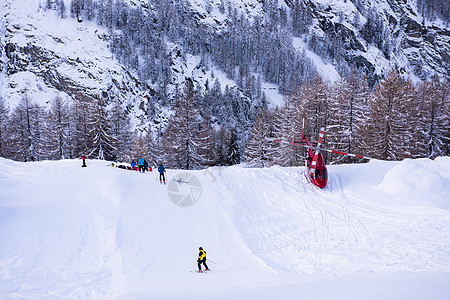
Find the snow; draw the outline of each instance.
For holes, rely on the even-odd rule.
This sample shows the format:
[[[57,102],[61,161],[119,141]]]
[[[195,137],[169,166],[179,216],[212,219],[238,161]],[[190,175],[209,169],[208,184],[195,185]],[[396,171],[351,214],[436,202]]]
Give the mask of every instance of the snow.
[[[49,64],[55,64],[60,75],[67,77],[85,87],[99,91],[106,90],[111,79],[111,74],[121,83],[123,69],[113,58],[108,46],[108,42],[103,39],[107,31],[91,22],[78,23],[76,19],[68,17],[62,19],[56,15],[56,11],[39,9],[39,1],[30,0],[18,1],[7,0],[5,5],[7,13],[5,22],[13,24],[14,32],[8,33],[6,40],[23,47],[29,43],[50,52],[57,58]],[[63,96],[61,92],[47,87],[42,78],[35,75],[52,68],[46,65],[41,69],[32,69],[25,71],[21,71],[7,77],[0,78],[5,81],[0,95],[8,101],[12,109],[18,104],[22,96],[26,92],[32,101],[40,105],[48,104],[57,95]],[[74,68],[75,61],[79,66]],[[68,2],[65,7],[71,7]]]
[[[278,85],[265,82],[263,82],[261,86],[262,90],[264,93],[269,104],[269,107],[272,108],[278,107],[282,107],[285,101],[284,96],[279,92]]]
[[[155,172],[145,174],[111,167],[109,161],[87,160],[88,168],[81,168],[81,160],[71,160],[22,163],[0,158],[0,278],[0,299],[194,299],[202,296],[217,299],[448,299],[450,274],[450,157],[440,157],[435,160],[422,159],[391,162],[373,160],[366,164],[329,166],[330,179],[326,189],[319,190],[305,180],[303,167],[253,169],[242,166],[218,167],[195,171],[167,170],[168,185],[161,185]],[[211,273],[203,274],[194,273],[199,245],[206,250]],[[177,207],[174,194],[192,199],[192,205]],[[189,183],[173,181],[181,178]]]
[[[332,83],[337,82],[340,78],[339,74],[333,65],[325,62],[316,54],[313,51],[309,50],[306,44],[302,38],[297,38],[293,37],[293,45],[296,50],[300,53],[305,51],[307,57],[311,59],[317,69],[320,76],[326,80]]]

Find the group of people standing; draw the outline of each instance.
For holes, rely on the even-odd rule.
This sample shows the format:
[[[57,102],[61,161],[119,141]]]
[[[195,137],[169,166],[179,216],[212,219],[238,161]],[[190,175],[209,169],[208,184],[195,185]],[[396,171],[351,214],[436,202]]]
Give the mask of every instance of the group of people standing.
[[[149,172],[149,166],[147,161],[141,157],[138,161],[138,164],[139,172],[141,172],[145,173],[145,171]]]

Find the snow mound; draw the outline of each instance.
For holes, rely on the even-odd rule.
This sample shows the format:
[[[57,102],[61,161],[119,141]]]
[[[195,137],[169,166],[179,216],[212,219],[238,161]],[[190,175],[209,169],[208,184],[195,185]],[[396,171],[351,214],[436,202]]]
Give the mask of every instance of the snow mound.
[[[435,161],[424,159],[406,159],[386,173],[383,180],[378,187],[387,193],[393,195],[397,195],[397,200],[406,200],[409,204],[414,205],[437,206],[444,209],[450,210],[450,167],[447,158],[439,158]]]

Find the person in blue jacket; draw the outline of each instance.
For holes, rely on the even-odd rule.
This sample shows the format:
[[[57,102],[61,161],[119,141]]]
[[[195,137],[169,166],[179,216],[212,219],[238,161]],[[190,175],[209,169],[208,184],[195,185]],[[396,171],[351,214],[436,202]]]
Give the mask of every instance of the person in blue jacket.
[[[141,157],[138,162],[139,168],[139,172],[144,172],[145,174],[144,163],[144,159]]]
[[[166,172],[164,167],[162,163],[158,168],[158,171],[160,175],[160,182],[161,184],[164,180],[164,184],[166,184],[165,175],[164,173]]]

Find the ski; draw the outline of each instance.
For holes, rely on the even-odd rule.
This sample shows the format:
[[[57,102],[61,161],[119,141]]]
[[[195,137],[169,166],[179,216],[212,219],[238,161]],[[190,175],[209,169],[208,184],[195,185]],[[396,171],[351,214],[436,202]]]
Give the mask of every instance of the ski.
[[[174,179],[176,178],[172,179],[180,184],[181,183],[189,183],[186,181],[181,180],[183,179]]]
[[[210,272],[209,268],[208,270],[201,270],[203,271],[195,270],[189,272],[196,273],[206,273]]]

